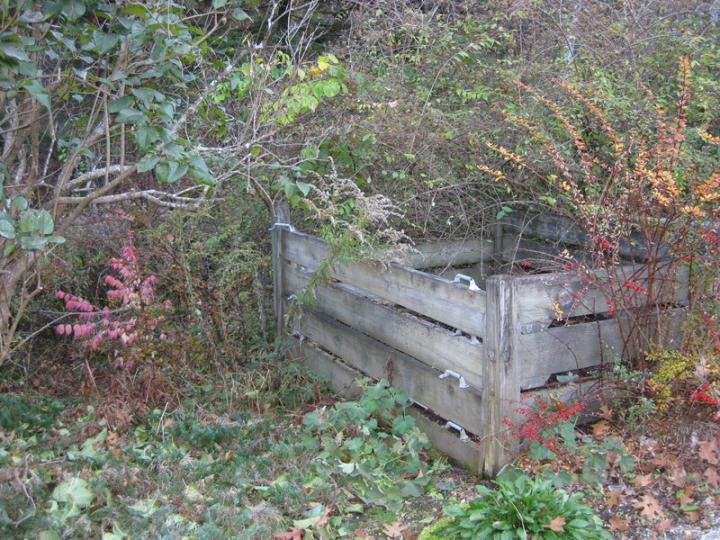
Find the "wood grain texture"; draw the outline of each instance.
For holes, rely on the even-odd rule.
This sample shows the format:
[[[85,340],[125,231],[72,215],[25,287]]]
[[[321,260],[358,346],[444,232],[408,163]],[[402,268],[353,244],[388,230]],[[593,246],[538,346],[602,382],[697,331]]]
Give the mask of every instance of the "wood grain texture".
[[[623,356],[625,341],[618,319],[614,318],[605,320],[551,328],[540,332],[518,336],[518,359],[523,377],[520,384],[523,389],[537,388],[543,385],[551,375],[580,369],[610,364],[613,359]],[[662,323],[658,328],[656,317],[650,316],[649,325],[653,333],[651,340],[661,343],[663,347],[670,350],[680,348],[685,309],[680,308],[666,310],[662,317]]]
[[[458,328],[470,335],[482,337],[485,330],[485,295],[483,291],[470,291],[468,287],[439,277],[392,263],[386,266],[376,263],[358,263],[336,263],[331,272],[335,279],[364,290],[383,299],[404,307],[454,328]],[[312,271],[316,270],[328,254],[324,242],[312,236],[300,233],[287,233],[284,252],[287,259]]]
[[[375,379],[386,379],[394,386],[404,389],[412,399],[426,406],[443,418],[453,421],[472,433],[479,433],[483,426],[482,412],[481,408],[482,398],[480,391],[472,387],[460,388],[458,380],[451,377],[440,379],[441,372],[426,365],[418,360],[385,345],[343,324],[321,315],[306,312],[293,323],[293,330],[306,337],[334,355],[340,357],[345,363]]]
[[[519,318],[524,333],[534,332],[532,323],[544,321],[548,323],[556,319],[560,313],[562,319],[596,313],[607,313],[610,308],[603,292],[586,277],[572,272],[519,276],[515,277],[518,294]],[[650,303],[665,303],[685,304],[688,298],[688,289],[687,266],[678,267],[675,274],[661,270],[654,274],[654,297]],[[643,289],[648,287],[647,272],[639,265],[627,265],[613,269],[615,283],[613,290],[618,290],[624,306],[635,307],[646,305],[649,299],[646,295],[623,286],[627,283],[631,283]]]
[[[503,225],[506,232],[511,232],[526,237],[555,241],[572,246],[577,246],[585,248],[589,246],[589,236],[581,230],[569,219],[565,217],[543,214],[539,215],[529,215],[523,216],[515,215],[504,218]],[[619,252],[621,256],[642,259],[647,259],[647,249],[642,244],[641,240],[638,236],[632,243],[625,242],[620,245]],[[662,257],[662,247],[659,252]]]
[[[330,283],[325,286],[317,286],[314,291],[315,300],[311,308],[342,322],[379,341],[411,356],[441,371],[450,370],[460,373],[471,386],[482,389],[482,363],[484,359],[481,343],[474,343],[466,336],[458,336],[444,327],[437,325],[363,294],[360,290],[341,283]],[[289,293],[300,294],[308,284],[309,274],[292,264],[286,262],[283,272],[285,279],[284,288]]]
[[[278,227],[273,227],[271,234],[272,236],[272,260],[273,282],[273,306],[276,319],[276,331],[278,335],[282,335],[284,328],[284,299],[285,293],[283,289],[283,285],[284,281],[283,276],[283,249],[285,242],[285,229]]]
[[[416,253],[412,253],[403,258],[400,263],[415,269],[438,268],[449,266],[459,266],[473,264],[485,260],[491,260],[494,248],[493,240],[467,239],[463,240],[423,243],[415,246]]]
[[[518,327],[517,296],[513,277],[505,275],[496,275],[487,279],[487,287],[488,326],[485,347],[487,359],[483,365],[485,390],[483,405],[484,429],[482,433],[483,467],[483,474],[488,477],[494,477],[505,464],[509,462],[514,452],[515,444],[502,420],[510,417],[520,400],[519,366],[517,360],[517,331]]]

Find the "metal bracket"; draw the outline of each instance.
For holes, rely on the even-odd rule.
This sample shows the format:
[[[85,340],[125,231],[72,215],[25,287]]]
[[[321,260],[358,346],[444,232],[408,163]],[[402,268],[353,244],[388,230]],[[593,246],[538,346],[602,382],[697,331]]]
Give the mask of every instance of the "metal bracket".
[[[413,400],[413,404],[419,407],[425,411],[429,411],[430,410],[429,407],[417,401]]]
[[[465,430],[460,426],[450,421],[447,421],[446,426],[448,428],[454,429],[458,432],[460,437],[459,437],[461,441],[466,441],[470,440]]]
[[[482,291],[482,289],[478,286],[473,278],[467,275],[461,274],[456,274],[456,275],[452,282],[455,283],[459,283],[466,282],[468,285],[468,290],[473,292]]]
[[[439,376],[440,379],[444,379],[448,377],[452,377],[458,379],[459,383],[459,388],[464,389],[469,387],[465,380],[463,376],[456,372],[451,370],[447,370]]]
[[[278,229],[282,228],[294,233],[297,230],[292,225],[288,223],[276,222],[269,229],[269,231],[272,231],[277,228]]]

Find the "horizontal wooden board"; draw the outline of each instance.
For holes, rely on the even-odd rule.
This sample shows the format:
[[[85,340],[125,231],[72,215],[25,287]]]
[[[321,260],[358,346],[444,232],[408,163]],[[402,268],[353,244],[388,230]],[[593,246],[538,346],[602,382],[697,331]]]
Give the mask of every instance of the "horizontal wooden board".
[[[603,293],[597,288],[588,283],[588,278],[573,272],[519,276],[514,279],[517,292],[519,319],[524,334],[540,330],[553,320],[585,315],[596,313],[607,313],[610,308]],[[655,275],[656,283],[654,289],[657,295],[655,302],[663,304],[669,303],[684,304],[688,297],[688,270],[684,266],[679,268],[674,280],[668,271],[659,270]],[[622,285],[626,282],[631,283],[643,288],[647,286],[646,273],[641,266],[624,266],[615,269],[616,289],[620,291],[623,304],[628,307],[645,305],[648,297]],[[663,279],[662,286],[658,289],[657,283]]]
[[[454,328],[458,328],[470,335],[482,337],[485,331],[485,295],[483,291],[470,291],[467,286],[423,272],[395,264],[383,265],[379,263],[341,263],[334,266],[331,273],[335,279],[364,290],[387,301],[397,304]],[[287,259],[312,271],[316,270],[327,255],[326,245],[319,239],[302,233],[286,232],[284,254]]]
[[[622,356],[624,342],[617,319],[605,320],[552,328],[536,333],[518,336],[518,358],[522,368],[521,389],[528,389],[543,386],[549,377],[554,374],[592,367],[610,363],[613,357]],[[662,340],[666,348],[671,349],[676,348],[680,345],[681,329],[684,313],[682,308],[670,309],[665,315]]]
[[[460,373],[469,384],[478,388],[482,387],[482,367],[483,355],[481,342],[474,343],[466,336],[458,336],[443,326],[437,325],[363,294],[360,290],[341,283],[331,283],[314,288],[315,301],[312,308],[344,323],[364,333],[441,371],[450,370]],[[285,262],[284,271],[286,292],[298,294],[308,285],[309,274],[291,263]]]
[[[569,218],[542,214],[540,215],[512,215],[503,219],[503,227],[505,231],[518,234],[524,237],[544,239],[587,248],[589,241],[588,235],[577,227]],[[647,250],[638,237],[634,244],[622,243],[619,250],[621,256],[643,259],[647,257]]]
[[[479,433],[482,427],[481,392],[473,387],[460,388],[458,380],[451,377],[440,379],[441,372],[426,365],[418,360],[379,342],[345,325],[321,315],[305,312],[293,324],[292,329],[336,356],[342,358],[344,362],[375,379],[386,379],[393,385],[404,389],[412,399],[428,407],[437,414],[460,425],[470,432]]]
[[[560,269],[566,261],[563,257],[563,251],[567,252],[575,261],[580,261],[589,260],[589,254],[578,249],[566,248],[560,245],[524,238],[520,235],[507,232],[503,234],[500,255],[501,259],[506,262],[529,261],[534,267],[539,268],[547,267],[551,269]]]
[[[335,360],[333,356],[306,341],[293,339],[294,342],[290,349],[289,354],[291,358],[301,363],[312,371],[323,376],[326,380],[332,391],[346,399],[357,399],[362,393],[362,388],[355,382],[365,377],[365,375]]]
[[[473,264],[485,260],[492,260],[494,245],[493,240],[471,239],[426,243],[415,245],[415,252],[403,257],[400,262],[405,265],[416,269],[441,268],[448,266],[459,266]]]
[[[361,389],[353,382],[365,375],[339,361],[331,355],[307,342],[301,343],[297,341],[291,350],[291,356],[317,373],[324,375],[333,391],[344,398],[355,399],[361,395]],[[427,417],[421,409],[416,407],[409,407],[406,411],[415,418],[417,427],[426,434],[435,449],[452,459],[476,472],[480,471],[479,460],[480,454],[474,442],[461,440],[456,432],[450,430],[432,419]]]

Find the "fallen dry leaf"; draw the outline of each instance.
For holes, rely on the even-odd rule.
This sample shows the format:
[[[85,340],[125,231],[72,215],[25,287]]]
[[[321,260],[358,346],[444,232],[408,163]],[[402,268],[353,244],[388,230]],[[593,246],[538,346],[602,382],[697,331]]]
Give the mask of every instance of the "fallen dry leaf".
[[[688,511],[690,512],[685,512],[685,514],[686,518],[689,522],[694,523],[698,522],[700,518],[700,515],[698,511]]]
[[[663,452],[658,455],[651,460],[651,463],[657,467],[662,468],[670,468],[677,464],[677,458],[671,454]]]
[[[681,505],[686,505],[693,504],[692,494],[695,488],[693,486],[689,486],[683,490],[678,493],[678,499]]]
[[[662,533],[667,532],[671,528],[673,524],[672,520],[668,519],[664,519],[659,522],[656,526],[656,531]]]
[[[606,420],[611,420],[612,418],[612,410],[607,404],[603,404],[599,409],[597,415]]]
[[[597,422],[591,426],[593,431],[593,435],[597,437],[601,437],[607,434],[611,430],[611,426],[607,420],[602,420]]]
[[[630,530],[628,522],[616,515],[614,515],[608,520],[609,526],[610,531],[615,532],[626,532]]]
[[[635,487],[640,488],[646,487],[654,483],[654,478],[652,474],[647,474],[643,475],[639,475],[634,478],[631,482]]]
[[[716,439],[705,441],[700,441],[698,452],[699,457],[711,465],[716,465],[720,464],[720,449]]]
[[[404,527],[400,523],[399,521],[394,521],[396,522],[386,524],[383,528],[383,533],[391,538],[403,538]]]
[[[609,486],[605,499],[605,506],[609,509],[619,505],[621,501],[621,488],[610,488]]]
[[[375,537],[371,535],[364,529],[360,528],[356,530],[354,534],[354,538],[360,540],[375,540]]]
[[[551,520],[549,524],[543,525],[543,528],[546,528],[555,532],[564,532],[564,525],[566,524],[566,520],[563,516],[559,516]]]
[[[676,464],[671,470],[668,480],[674,485],[679,488],[684,487],[687,481],[687,473],[682,465]]]
[[[284,532],[277,532],[273,534],[273,538],[277,540],[302,540],[303,536],[303,531],[294,527],[288,531]]]
[[[654,496],[650,494],[644,494],[633,506],[638,509],[643,517],[649,520],[653,520],[663,516],[664,512]]]
[[[707,467],[703,475],[706,481],[711,487],[716,489],[720,487],[720,475],[715,467]]]

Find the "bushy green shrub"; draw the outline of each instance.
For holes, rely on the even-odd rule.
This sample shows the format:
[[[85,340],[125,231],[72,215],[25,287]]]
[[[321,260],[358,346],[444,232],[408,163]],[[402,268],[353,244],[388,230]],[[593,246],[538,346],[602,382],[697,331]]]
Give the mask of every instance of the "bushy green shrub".
[[[570,494],[553,486],[551,481],[538,477],[532,478],[523,472],[508,469],[495,480],[496,490],[479,485],[476,489],[481,496],[466,505],[447,506],[446,512],[450,519],[441,526],[435,527],[430,538],[426,535],[424,540],[435,538],[480,540],[487,539],[509,540],[518,539],[608,539],[612,536],[603,529],[600,520],[589,506],[582,504],[582,493]]]

